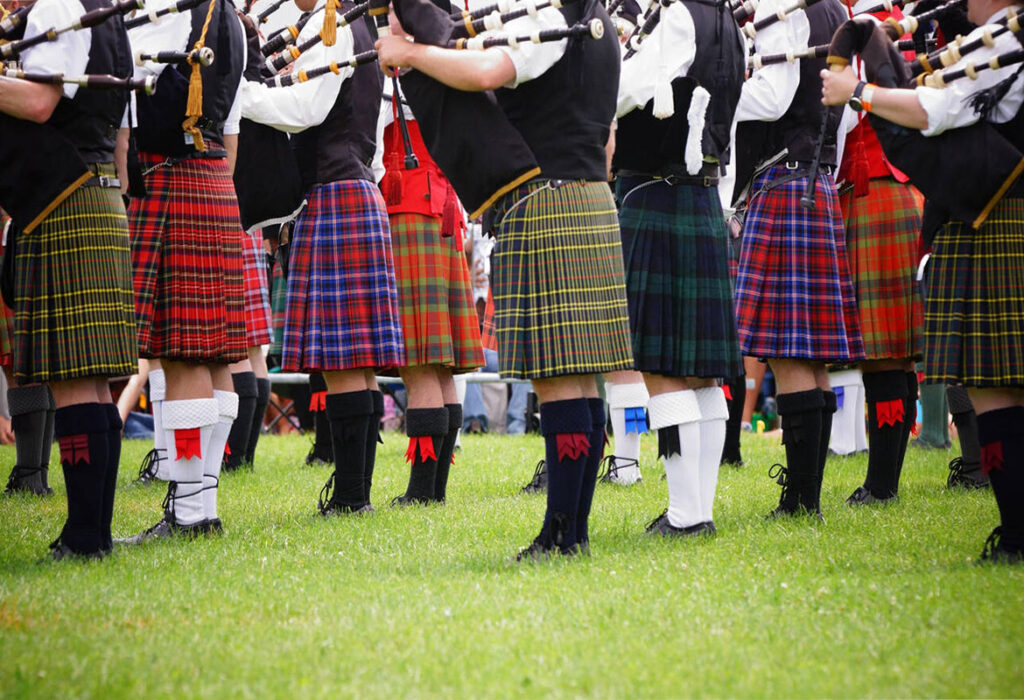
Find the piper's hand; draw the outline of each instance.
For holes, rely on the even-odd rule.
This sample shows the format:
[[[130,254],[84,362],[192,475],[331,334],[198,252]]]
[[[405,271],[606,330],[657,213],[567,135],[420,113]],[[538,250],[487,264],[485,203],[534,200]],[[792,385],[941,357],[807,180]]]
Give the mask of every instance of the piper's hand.
[[[389,36],[378,39],[375,45],[378,55],[378,62],[385,75],[393,75],[395,69],[409,67],[411,59],[417,45],[404,36]]]
[[[827,105],[841,105],[847,103],[852,96],[858,82],[858,78],[849,65],[840,71],[835,71],[824,69],[820,72],[823,84],[822,89],[822,104]]]

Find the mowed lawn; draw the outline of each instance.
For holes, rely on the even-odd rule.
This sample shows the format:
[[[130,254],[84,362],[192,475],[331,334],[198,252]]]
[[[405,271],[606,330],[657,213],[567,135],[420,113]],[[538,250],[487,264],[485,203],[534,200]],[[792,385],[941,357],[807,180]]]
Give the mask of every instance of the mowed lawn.
[[[592,556],[516,565],[509,558],[537,533],[545,497],[519,495],[544,447],[539,437],[465,436],[453,470],[447,506],[389,509],[386,504],[406,486],[405,437],[390,432],[379,452],[374,517],[315,516],[316,497],[331,469],[303,466],[308,437],[263,437],[255,471],[223,476],[219,503],[227,532],[221,538],[161,541],[117,551],[104,562],[38,562],[63,521],[65,502],[60,468],[50,471],[57,494],[46,501],[24,496],[0,499],[0,697],[17,697],[470,697],[1024,697],[1024,567],[974,566],[998,513],[991,492],[949,492],[944,487],[949,453],[909,450],[899,502],[889,507],[850,509],[842,502],[863,479],[867,456],[829,459],[823,495],[825,525],[803,520],[764,521],[780,490],[765,474],[784,455],[777,436],[744,435],[744,469],[722,468],[716,508],[717,538],[685,541],[643,537],[642,530],[665,506],[666,492],[653,435],[643,440],[644,483],[630,488],[599,484],[592,516]],[[148,443],[126,440],[114,521],[115,537],[135,533],[156,521],[165,488],[129,486]],[[13,448],[0,448],[5,477],[14,458]]]

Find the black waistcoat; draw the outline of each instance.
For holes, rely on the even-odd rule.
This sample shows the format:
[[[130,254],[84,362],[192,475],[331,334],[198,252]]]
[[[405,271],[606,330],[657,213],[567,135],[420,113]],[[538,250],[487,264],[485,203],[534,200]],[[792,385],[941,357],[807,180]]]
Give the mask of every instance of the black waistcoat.
[[[232,106],[245,64],[245,40],[233,7],[228,0],[217,0],[204,43],[215,52],[215,59],[212,65],[201,68],[203,87],[202,117],[196,123],[206,141],[223,142],[223,126]],[[189,81],[191,67],[188,63],[177,66],[167,66],[161,73],[155,94],[151,96],[138,95],[137,100],[138,127],[135,133],[139,151],[171,156],[181,156],[194,152],[194,146],[188,141],[181,125],[185,118]],[[190,10],[192,29],[184,50],[190,50],[201,35],[209,7],[209,0]]]
[[[685,76],[672,81],[675,114],[665,120],[653,117],[653,100],[619,119],[616,134],[615,167],[644,172],[654,172],[666,166],[683,164],[685,146],[689,131],[687,115],[693,91],[698,84],[711,94],[702,137],[702,150],[705,156],[712,156],[727,164],[731,125],[743,84],[746,60],[745,44],[726,3],[703,0],[680,0],[691,15],[696,31],[696,51],[693,63]]]
[[[85,162],[112,162],[117,133],[121,125],[128,99],[128,91],[79,88],[73,100],[62,96],[48,123],[63,132],[75,145]],[[86,68],[86,74],[110,74],[120,78],[128,78],[132,76],[133,63],[122,17],[118,15],[92,28],[89,58]],[[109,5],[103,0],[80,0],[87,12]]]
[[[579,179],[602,182],[607,179],[605,146],[615,113],[620,67],[620,50],[615,29],[600,3],[595,0],[582,0],[560,8],[568,24],[599,18],[605,27],[602,39],[570,39],[564,56],[540,77],[521,84],[514,89],[501,88],[494,93],[512,125],[520,132],[537,159],[544,177],[560,179]]]
[[[376,147],[376,125],[382,97],[383,76],[377,63],[356,66],[350,78],[344,81],[334,105],[323,123],[293,136],[292,140],[298,160],[304,189],[308,190],[310,186],[343,180],[361,179],[375,182],[371,166]],[[354,40],[354,54],[372,49],[374,42],[366,22],[357,21],[350,25]],[[339,12],[346,12],[355,6],[350,2],[342,2]]]

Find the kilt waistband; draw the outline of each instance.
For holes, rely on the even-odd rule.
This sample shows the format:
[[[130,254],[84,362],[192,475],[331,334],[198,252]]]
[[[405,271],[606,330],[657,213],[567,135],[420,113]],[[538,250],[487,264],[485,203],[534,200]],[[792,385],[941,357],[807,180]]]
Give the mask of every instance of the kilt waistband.
[[[118,177],[116,177],[116,167],[113,163],[105,162],[97,162],[86,165],[93,176],[84,182],[81,186],[88,187],[115,188],[120,189],[121,183]]]
[[[574,184],[585,185],[590,181],[584,180],[576,180],[558,179],[538,177],[527,181],[498,199],[484,214],[482,218],[482,231],[486,234],[491,234],[502,225],[507,217],[512,211],[544,189],[557,189]]]
[[[142,171],[142,175],[146,176],[159,169],[166,167],[171,167],[177,164],[188,160],[201,159],[209,159],[213,160],[226,158],[228,154],[225,149],[209,149],[203,152],[197,151],[181,156],[170,156]]]
[[[720,172],[718,163],[704,162],[698,174],[692,176],[682,164],[670,164],[662,167],[652,172],[647,172],[624,169],[618,170],[617,177],[643,178],[649,180],[662,180],[670,186],[685,185],[695,185],[703,187],[714,187],[718,185]]]

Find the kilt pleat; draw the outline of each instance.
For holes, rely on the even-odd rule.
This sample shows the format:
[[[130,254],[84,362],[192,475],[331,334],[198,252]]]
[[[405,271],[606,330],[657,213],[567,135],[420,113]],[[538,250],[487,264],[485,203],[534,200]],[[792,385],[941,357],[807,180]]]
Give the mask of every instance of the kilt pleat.
[[[401,321],[407,364],[413,366],[436,364],[452,368],[456,372],[471,372],[482,366],[484,362],[477,315],[473,303],[470,276],[465,256],[457,249],[454,238],[442,238],[440,230],[440,219],[419,214],[403,213],[390,215],[390,227]]]
[[[14,371],[18,383],[56,381],[95,376],[124,376],[137,372],[137,354],[128,227],[119,191],[110,188],[80,187],[29,234],[19,233],[16,246]]]
[[[636,370],[677,377],[730,377],[743,373],[734,319],[732,289],[728,266],[727,234],[717,189],[690,185],[671,186],[663,180],[656,181],[635,177],[619,178],[617,187],[621,200],[620,219],[633,352]]]
[[[871,179],[869,196],[855,197],[851,191],[842,197],[850,267],[855,290],[866,359],[912,358],[920,359],[923,352],[923,309],[919,287],[915,281],[918,260],[923,198],[910,184],[902,184],[891,178]]]
[[[405,359],[387,214],[379,189],[371,183],[360,180],[334,182],[315,188],[308,197],[308,204],[296,221],[292,234],[288,279],[288,292],[283,349],[283,370],[288,371],[337,371],[362,368],[391,369],[405,365]]]
[[[13,367],[14,314],[0,295],[0,367]],[[7,220],[5,213],[0,209],[0,231],[4,230]],[[4,252],[4,246],[0,242],[0,264],[2,264]]]
[[[261,230],[258,229],[252,233],[243,232],[244,315],[245,313],[246,341],[248,347],[260,346],[269,343],[271,339],[271,315],[266,262]]]
[[[156,169],[147,176],[148,197],[132,200],[128,211],[131,224],[139,350],[140,357],[220,364],[240,361],[246,357],[242,232],[234,186],[225,159],[196,159]],[[159,164],[164,158],[142,152],[139,157],[144,167]]]
[[[933,244],[925,306],[925,372],[928,382],[962,384],[973,387],[1024,387],[1024,229],[1024,198],[1003,198],[977,232],[962,222],[950,222],[938,233]]]
[[[269,350],[269,354],[280,358],[283,353],[283,343],[285,319],[287,304],[287,282],[285,278],[283,266],[278,262],[274,265],[271,284],[272,288],[270,297],[271,301],[272,321],[272,338]]]
[[[765,190],[769,183],[792,173],[784,167],[774,166],[755,178],[744,230],[735,298],[736,320],[741,349],[744,355],[763,358],[803,359],[822,362],[845,362],[863,359],[864,353],[855,298],[849,270],[842,221],[832,176],[826,172],[819,173],[814,208],[806,209],[799,204],[807,181],[805,176]]]
[[[604,183],[573,182],[551,187],[544,181],[531,181],[504,196],[495,207],[496,243],[493,253],[492,284],[495,305],[494,324],[498,345],[500,373],[505,376],[531,379],[629,369],[633,366],[618,219],[609,187]]]

